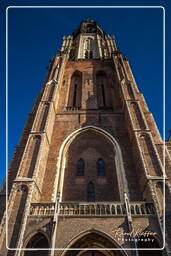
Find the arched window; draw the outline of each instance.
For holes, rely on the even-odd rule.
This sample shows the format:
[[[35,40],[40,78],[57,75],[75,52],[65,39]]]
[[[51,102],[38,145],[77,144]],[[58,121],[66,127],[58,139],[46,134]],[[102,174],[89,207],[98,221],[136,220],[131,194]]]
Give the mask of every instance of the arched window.
[[[77,177],[78,176],[84,176],[84,166],[85,168],[84,160],[83,159],[79,159],[77,163],[76,170]]]
[[[84,45],[85,55],[85,59],[92,59],[93,57],[93,39],[92,38],[88,38],[87,40],[86,38]]]
[[[93,182],[89,182],[87,188],[87,201],[90,202],[94,202],[95,200],[95,192],[94,183]]]
[[[101,108],[109,107],[111,105],[110,100],[111,95],[110,86],[109,86],[107,77],[104,71],[99,71],[96,75],[96,83],[97,93],[97,97],[98,107]]]
[[[75,107],[79,108],[81,107],[82,95],[82,73],[78,70],[74,72],[71,78],[71,82],[69,90],[70,90],[69,93],[68,103],[68,107]]]
[[[88,38],[87,40],[86,38],[85,45],[85,49],[88,50],[92,50],[93,43],[93,39],[92,38]]]
[[[98,159],[97,164],[97,175],[100,176],[105,176],[105,163],[103,159]]]

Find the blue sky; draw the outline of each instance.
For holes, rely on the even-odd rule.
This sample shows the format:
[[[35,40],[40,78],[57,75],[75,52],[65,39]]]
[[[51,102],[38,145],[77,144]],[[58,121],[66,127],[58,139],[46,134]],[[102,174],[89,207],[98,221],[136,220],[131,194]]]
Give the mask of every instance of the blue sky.
[[[9,38],[8,43],[8,77],[9,81],[8,86],[8,116],[9,128],[8,126],[9,151],[8,156],[10,161],[15,147],[18,143],[23,128],[28,115],[31,111],[36,95],[40,92],[50,58],[55,55],[57,49],[61,47],[62,37],[71,33],[78,27],[81,20],[88,18],[95,19],[98,23],[108,34],[115,35],[117,45],[123,54],[127,56],[130,62],[137,83],[140,90],[144,95],[150,110],[153,114],[161,134],[163,135],[163,74],[162,70],[163,64],[163,12],[162,8],[104,8],[82,8],[78,9],[74,8],[61,9],[55,8],[44,9],[38,8],[8,9],[8,34]],[[169,20],[170,6],[169,1],[145,0],[133,1],[81,1],[57,1],[53,0],[45,1],[29,0],[30,1],[1,1],[1,46],[0,53],[3,61],[1,79],[1,113],[0,117],[1,121],[1,135],[0,139],[1,149],[1,168],[0,183],[5,175],[5,73],[5,7],[13,5],[19,6],[20,5],[77,5],[83,4],[90,5],[129,5],[137,5],[137,1],[140,6],[150,5],[165,6],[166,10],[166,130],[166,138],[168,138],[168,130],[171,129],[171,119],[169,115],[169,93],[171,96],[171,90],[169,86],[170,78],[169,70],[170,58],[170,50],[168,46],[170,42],[170,36],[168,28]]]

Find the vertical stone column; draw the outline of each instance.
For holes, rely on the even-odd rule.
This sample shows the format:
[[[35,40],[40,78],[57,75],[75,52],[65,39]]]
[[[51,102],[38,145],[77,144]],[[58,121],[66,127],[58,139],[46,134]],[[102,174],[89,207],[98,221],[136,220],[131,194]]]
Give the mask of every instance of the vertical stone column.
[[[77,58],[79,59],[83,59],[84,51],[83,52],[84,48],[84,44],[83,46],[84,41],[83,43],[83,38],[82,34],[80,34],[77,40],[78,40],[77,53]]]
[[[114,35],[111,37],[112,42],[114,46],[114,49],[117,50],[117,47]]]
[[[110,46],[111,44],[111,49],[112,51],[116,51],[117,50],[114,45],[112,38],[109,36]]]
[[[100,60],[101,59],[103,58],[102,53],[102,51],[101,46],[102,48],[101,44],[101,40],[99,35],[97,33],[97,41],[99,53]]]
[[[110,42],[109,36],[106,36],[106,40],[109,54],[110,58],[111,57],[112,51],[111,47]]]

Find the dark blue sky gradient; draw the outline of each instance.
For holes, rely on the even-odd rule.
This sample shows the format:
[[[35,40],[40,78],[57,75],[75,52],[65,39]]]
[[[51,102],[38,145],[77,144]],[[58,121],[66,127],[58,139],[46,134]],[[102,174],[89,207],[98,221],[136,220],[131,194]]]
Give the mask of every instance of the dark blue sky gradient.
[[[143,8],[139,9],[128,8],[122,9],[115,8],[105,9],[89,9],[85,8],[79,9],[61,9],[53,8],[47,9],[24,8],[20,9],[9,9],[8,13],[9,29],[9,55],[8,62],[9,71],[8,75],[9,81],[8,86],[9,128],[8,126],[9,152],[8,156],[10,161],[15,147],[18,143],[23,127],[28,115],[31,111],[35,98],[40,92],[50,58],[55,55],[57,49],[61,47],[62,37],[71,33],[78,27],[81,20],[88,18],[95,19],[98,23],[107,33],[116,37],[116,42],[122,53],[128,57],[138,86],[140,90],[144,95],[150,110],[153,114],[160,132],[163,137],[163,74],[162,70],[163,64],[163,11],[161,8],[157,9],[147,9]],[[166,48],[171,42],[168,28],[170,8],[169,1],[146,0],[142,1],[84,1],[57,1],[53,0],[45,1],[26,1],[2,1],[1,8],[1,41],[1,56],[3,61],[1,79],[2,84],[1,95],[1,124],[2,129],[0,141],[1,145],[1,168],[0,183],[5,173],[5,79],[5,7],[12,5],[85,5],[129,5],[149,5],[161,5],[166,7]],[[169,115],[169,93],[171,96],[171,90],[169,86],[170,79],[169,68],[168,66],[170,61],[169,57],[170,51],[168,46],[166,54],[166,140],[169,136],[168,130],[171,129],[171,119]]]

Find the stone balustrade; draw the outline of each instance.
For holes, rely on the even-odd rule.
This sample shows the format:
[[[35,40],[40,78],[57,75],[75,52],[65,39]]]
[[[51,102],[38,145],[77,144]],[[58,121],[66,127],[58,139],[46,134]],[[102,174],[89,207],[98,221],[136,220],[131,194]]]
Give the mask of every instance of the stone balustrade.
[[[90,216],[126,216],[127,214],[125,204],[121,202],[108,202],[110,203],[98,202],[95,203],[91,202],[87,203],[81,202],[63,202],[59,204],[58,211],[58,215],[61,216],[85,216],[83,217]],[[141,202],[130,202],[129,207],[130,214],[134,216],[151,215],[155,214],[154,213],[153,203]],[[53,216],[55,211],[55,204],[53,203],[32,203],[31,206],[30,211],[30,215],[33,216]]]
[[[66,107],[66,110],[69,111],[80,110],[81,108],[82,107],[77,107],[70,106]]]
[[[53,216],[55,211],[55,203],[32,203],[30,209],[30,215],[31,215],[38,216],[36,215],[45,216]]]
[[[152,202],[131,202],[130,205],[130,209],[131,215],[145,215],[143,214],[147,215],[149,214],[154,215],[154,207]]]
[[[85,216],[89,216],[93,215],[93,216],[120,215],[125,215],[126,213],[126,209],[124,204],[122,203],[60,203],[59,211],[59,215],[72,215]]]

